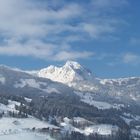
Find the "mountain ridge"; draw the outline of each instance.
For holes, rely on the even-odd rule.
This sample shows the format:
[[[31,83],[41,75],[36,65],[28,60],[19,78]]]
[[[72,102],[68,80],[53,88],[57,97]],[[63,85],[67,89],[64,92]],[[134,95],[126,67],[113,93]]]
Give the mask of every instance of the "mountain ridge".
[[[5,78],[10,79],[10,78],[15,80],[14,86],[18,88],[21,87],[29,86],[33,87],[37,86],[36,89],[45,92],[40,87],[45,88],[45,83],[40,82],[40,78],[41,79],[46,81],[46,83],[50,80],[49,84],[50,83],[58,83],[58,85],[63,85],[63,84],[67,86],[72,90],[85,93],[90,93],[92,97],[99,96],[98,99],[102,100],[103,96],[107,99],[111,97],[112,98],[116,100],[116,99],[122,102],[126,101],[126,102],[130,101],[137,102],[139,105],[140,97],[140,78],[138,77],[134,77],[115,79],[100,79],[92,75],[92,73],[78,63],[79,62],[68,61],[64,66],[60,67],[50,66],[46,68],[39,71],[33,71],[34,73],[28,71],[24,71],[19,69],[12,68],[5,66],[0,66],[0,83],[3,84],[7,81]],[[21,78],[24,74],[26,78]],[[5,76],[3,76],[4,71],[5,72],[6,72]],[[42,71],[43,73],[44,74],[40,75]],[[18,76],[20,79],[16,78]],[[55,87],[53,89],[55,92]],[[54,85],[57,87],[57,84]],[[13,77],[15,74],[15,78]],[[63,92],[62,89],[61,92]],[[60,87],[59,90],[61,89]]]

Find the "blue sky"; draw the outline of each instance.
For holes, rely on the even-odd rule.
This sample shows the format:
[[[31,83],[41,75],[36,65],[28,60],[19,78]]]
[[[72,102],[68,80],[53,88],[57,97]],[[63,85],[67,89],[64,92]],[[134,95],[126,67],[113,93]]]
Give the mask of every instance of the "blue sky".
[[[58,65],[62,65],[68,60],[74,60],[91,69],[96,76],[109,78],[135,76],[140,76],[140,27],[139,29],[140,21],[140,8],[139,10],[140,0],[65,0],[0,0],[0,64],[4,64],[10,66],[30,70],[43,68],[51,64]]]

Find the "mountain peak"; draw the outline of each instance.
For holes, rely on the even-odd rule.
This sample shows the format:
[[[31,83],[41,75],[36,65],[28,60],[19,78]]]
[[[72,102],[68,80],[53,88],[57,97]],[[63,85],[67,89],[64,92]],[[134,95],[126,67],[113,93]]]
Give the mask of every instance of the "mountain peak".
[[[81,69],[82,67],[78,62],[74,61],[67,61],[63,67],[70,67],[74,69]]]
[[[74,81],[78,81],[87,80],[91,79],[92,75],[91,77],[91,72],[90,72],[85,68],[81,66],[78,62],[72,61],[68,61],[63,65],[65,66],[60,67],[52,66],[52,65],[39,71],[38,75],[41,77],[47,78],[52,80],[55,81],[65,83],[69,83]]]

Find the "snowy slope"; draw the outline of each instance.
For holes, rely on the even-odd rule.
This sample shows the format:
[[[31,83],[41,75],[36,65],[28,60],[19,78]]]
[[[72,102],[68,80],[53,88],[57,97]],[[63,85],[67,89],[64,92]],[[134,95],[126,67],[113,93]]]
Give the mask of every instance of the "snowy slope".
[[[32,96],[46,95],[52,93],[58,93],[65,94],[67,90],[67,93],[72,93],[72,89],[65,85],[57,82],[52,81],[48,79],[35,76],[27,73],[20,70],[10,68],[6,66],[0,66],[0,84],[1,94],[7,93],[8,94],[19,94],[29,96],[31,97]]]

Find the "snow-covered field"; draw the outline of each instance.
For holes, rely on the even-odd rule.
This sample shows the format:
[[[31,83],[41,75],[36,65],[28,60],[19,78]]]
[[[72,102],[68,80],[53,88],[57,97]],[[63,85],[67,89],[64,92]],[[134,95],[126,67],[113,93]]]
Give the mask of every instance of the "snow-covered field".
[[[44,122],[32,117],[23,119],[7,117],[3,117],[5,118],[1,118],[0,121],[0,135],[5,129],[6,133],[8,130],[15,130],[20,131],[27,128],[27,129],[31,129],[35,127],[36,128],[48,128],[46,127],[53,128],[58,128],[55,126],[51,125],[46,122]]]
[[[48,140],[52,140],[51,139],[50,137],[45,135],[41,135],[37,133],[31,133],[30,131],[26,131],[29,129],[36,128],[36,129],[41,128],[56,128],[55,126],[51,125],[50,125],[47,123],[39,120],[32,117],[24,119],[13,118],[9,117],[10,118],[6,117],[0,119],[0,140],[9,140],[9,137],[12,140],[20,140],[18,139],[23,140],[23,139],[30,140],[46,140],[46,137],[48,137]]]
[[[98,109],[102,109],[101,110],[114,108],[118,110],[124,107],[124,104],[118,104],[114,103],[116,104],[111,104],[107,102],[103,101],[97,101],[92,97],[92,93],[85,93],[79,92],[75,92],[81,99],[81,101],[90,105],[97,107]]]
[[[102,124],[98,125],[94,125],[89,127],[84,128],[86,129],[84,130],[87,135],[92,133],[96,133],[102,135],[110,135],[114,132],[117,132],[118,131],[118,127],[116,126],[111,125],[107,124]]]
[[[91,95],[91,93],[85,93],[79,92],[75,92],[77,95],[81,97],[81,101],[88,104],[92,105],[98,108],[99,109],[108,109],[113,108],[113,105],[110,104],[106,102],[96,101],[95,101]]]
[[[17,133],[19,134],[10,135],[6,135],[0,136],[0,140],[26,140],[24,139],[29,140],[47,140],[45,139],[49,140],[53,140],[49,137],[50,136],[40,135],[36,133]]]
[[[79,132],[83,134],[88,135],[96,133],[102,135],[110,135],[114,132],[117,132],[118,131],[118,127],[114,125],[106,124],[98,124],[89,126],[84,128],[85,129],[80,129],[75,127],[70,124],[70,119],[68,118],[64,118],[64,122],[60,124],[62,125],[60,126],[63,126],[65,131],[69,131],[70,132],[74,131]],[[84,120],[85,122],[85,119],[79,118],[81,119],[77,118],[76,117],[76,121],[77,119],[81,121],[82,119],[82,121]]]
[[[6,116],[6,113],[7,115],[9,111],[13,111],[11,112],[15,111],[13,112],[19,112],[15,109],[15,105],[18,105],[19,107],[20,103],[19,102],[8,100],[9,104],[7,105],[1,104],[0,102],[0,112],[4,112]]]

